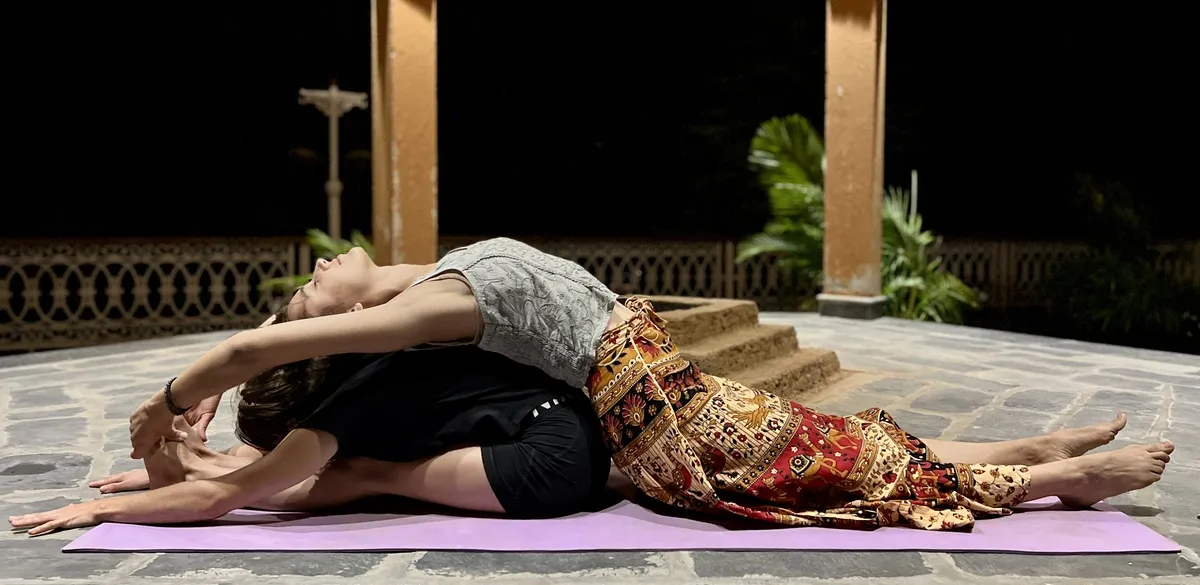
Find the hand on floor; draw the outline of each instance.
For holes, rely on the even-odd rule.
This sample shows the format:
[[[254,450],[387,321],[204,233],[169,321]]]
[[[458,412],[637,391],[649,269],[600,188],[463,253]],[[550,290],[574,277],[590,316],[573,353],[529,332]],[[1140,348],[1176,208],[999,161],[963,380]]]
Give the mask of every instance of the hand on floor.
[[[150,480],[148,472],[143,469],[124,472],[112,475],[106,478],[88,483],[89,487],[96,488],[103,494],[116,493],[130,491],[144,490],[150,488]]]
[[[73,504],[51,511],[10,517],[9,521],[14,529],[28,529],[27,534],[32,537],[39,536],[61,530],[91,526],[98,523],[96,517],[97,503],[104,500],[97,500],[88,502]]]

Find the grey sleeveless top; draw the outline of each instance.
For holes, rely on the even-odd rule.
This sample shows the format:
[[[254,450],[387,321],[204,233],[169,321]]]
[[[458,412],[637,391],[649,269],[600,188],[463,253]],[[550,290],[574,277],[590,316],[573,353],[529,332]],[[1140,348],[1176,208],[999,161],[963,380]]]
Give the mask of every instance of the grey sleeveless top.
[[[479,348],[501,354],[519,363],[535,367],[554,377],[579,388],[584,388],[595,361],[597,347],[612,313],[617,296],[580,265],[540,251],[526,244],[507,238],[494,238],[453,250],[441,259],[432,271],[415,281],[413,285],[449,273],[461,274],[473,290],[482,322],[482,329],[478,342]]]

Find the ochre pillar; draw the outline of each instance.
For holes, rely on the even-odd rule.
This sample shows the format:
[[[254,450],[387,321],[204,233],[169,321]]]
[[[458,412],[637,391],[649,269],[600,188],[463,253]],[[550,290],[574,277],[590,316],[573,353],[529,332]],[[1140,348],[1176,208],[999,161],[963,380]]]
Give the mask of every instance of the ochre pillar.
[[[372,120],[373,212],[372,230],[377,262],[382,264],[431,263],[437,259],[437,135],[436,0],[372,0],[372,79],[371,98]]]
[[[823,292],[818,297],[820,312],[825,315],[858,318],[875,318],[882,316],[886,300],[881,294],[881,205],[883,185],[884,93],[886,42],[886,0],[827,0],[827,54],[825,133],[826,138],[824,276]]]

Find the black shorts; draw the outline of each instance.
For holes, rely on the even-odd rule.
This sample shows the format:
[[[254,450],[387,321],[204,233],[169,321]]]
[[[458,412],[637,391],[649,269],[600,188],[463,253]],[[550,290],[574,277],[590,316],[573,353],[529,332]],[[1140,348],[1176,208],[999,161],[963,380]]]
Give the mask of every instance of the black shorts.
[[[603,440],[599,424],[587,399],[581,395],[560,398],[540,405],[523,420],[520,431],[512,442],[482,447],[482,454],[485,471],[494,493],[507,515],[520,518],[536,518],[557,517],[577,513],[599,500],[604,491],[609,472],[611,456]]]

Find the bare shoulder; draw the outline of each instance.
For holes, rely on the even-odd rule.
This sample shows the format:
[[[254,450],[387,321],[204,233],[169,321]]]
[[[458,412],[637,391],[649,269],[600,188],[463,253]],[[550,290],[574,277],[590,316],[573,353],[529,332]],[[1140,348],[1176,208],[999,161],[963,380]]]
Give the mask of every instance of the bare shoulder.
[[[473,292],[465,277],[458,272],[450,271],[432,277],[408,288],[403,294],[456,294],[474,297]]]
[[[428,342],[448,342],[474,339],[481,325],[475,296],[471,288],[462,276],[454,273],[448,273],[420,283],[407,289],[387,304],[397,309],[407,311],[416,311],[420,316]]]
[[[476,303],[474,292],[464,277],[456,273],[446,273],[411,286],[393,299],[394,304],[401,306],[413,304],[419,304],[423,309],[437,312],[441,310],[474,312]]]

